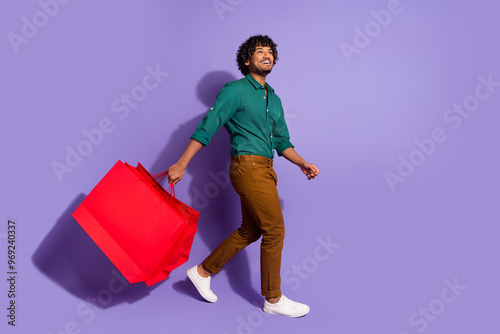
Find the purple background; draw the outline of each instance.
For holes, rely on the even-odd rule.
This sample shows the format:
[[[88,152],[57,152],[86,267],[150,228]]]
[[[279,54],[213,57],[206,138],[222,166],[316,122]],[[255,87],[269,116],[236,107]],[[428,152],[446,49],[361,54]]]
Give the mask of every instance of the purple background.
[[[46,8],[52,16],[43,13],[39,1],[3,2],[0,9],[1,55],[1,191],[0,268],[6,277],[6,224],[8,217],[17,220],[18,266],[17,327],[6,325],[7,281],[0,279],[2,332],[44,333],[308,333],[312,331],[349,334],[497,333],[500,291],[498,262],[499,130],[500,87],[483,87],[479,77],[500,82],[499,4],[494,1],[385,1],[250,1],[246,0],[160,1],[73,1]],[[248,36],[260,33],[270,35],[278,44],[280,58],[268,80],[282,99],[295,150],[322,170],[317,180],[307,181],[297,168],[281,157],[275,162],[287,231],[282,267],[284,295],[311,305],[311,313],[300,320],[265,316],[260,309],[259,247],[257,242],[238,254],[212,282],[220,301],[214,304],[202,303],[186,279],[185,270],[199,262],[240,223],[239,200],[230,185],[215,183],[210,175],[224,176],[229,158],[228,136],[223,129],[194,159],[176,190],[178,198],[202,211],[189,262],[172,273],[169,279],[148,289],[143,283],[120,287],[109,261],[69,214],[117,160],[142,164],[153,173],[167,169],[180,156],[196,126],[225,82],[242,77],[235,64],[236,49]],[[54,161],[66,165],[67,146],[76,150],[78,145],[89,154],[59,179],[53,168]],[[396,174],[402,158],[419,164],[391,188],[384,175],[386,171]],[[89,149],[83,131],[91,131],[107,120],[112,125]],[[149,68],[170,74],[146,82],[151,91],[140,87]],[[121,96],[132,92],[139,101],[126,115]],[[447,110],[465,102],[472,110],[466,119]],[[440,128],[442,143],[428,144],[435,128]],[[358,49],[348,57],[341,49],[348,44]],[[415,140],[426,143],[427,155],[420,152]],[[329,240],[335,244],[330,253],[320,246]],[[455,283],[461,287],[454,292],[446,286]],[[28,28],[35,19],[38,31]],[[475,99],[476,87],[484,100]],[[111,294],[109,282],[119,291]],[[358,33],[367,29],[368,37]]]

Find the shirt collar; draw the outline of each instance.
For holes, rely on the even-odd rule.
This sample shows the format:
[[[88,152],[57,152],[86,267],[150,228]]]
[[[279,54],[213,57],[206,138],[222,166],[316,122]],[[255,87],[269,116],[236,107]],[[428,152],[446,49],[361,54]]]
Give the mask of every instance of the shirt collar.
[[[254,86],[255,89],[262,89],[263,86],[249,74],[247,74],[246,77],[250,83]],[[265,84],[265,88],[266,88],[268,92],[274,93],[274,89],[266,82]]]

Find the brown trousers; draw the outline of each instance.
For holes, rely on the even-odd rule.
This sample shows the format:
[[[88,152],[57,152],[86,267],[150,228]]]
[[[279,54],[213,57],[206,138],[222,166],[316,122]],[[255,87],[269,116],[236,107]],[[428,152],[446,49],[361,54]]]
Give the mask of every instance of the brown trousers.
[[[280,288],[281,280],[280,276],[281,258],[284,236],[284,222],[276,186],[277,178],[272,166],[273,160],[260,156],[252,155],[232,156],[229,173],[231,182],[241,200],[242,222],[240,227],[223,241],[203,262],[204,266],[212,272],[217,274],[226,263],[242,249],[262,236],[260,257],[261,271],[261,292],[263,296],[271,298],[281,296]]]

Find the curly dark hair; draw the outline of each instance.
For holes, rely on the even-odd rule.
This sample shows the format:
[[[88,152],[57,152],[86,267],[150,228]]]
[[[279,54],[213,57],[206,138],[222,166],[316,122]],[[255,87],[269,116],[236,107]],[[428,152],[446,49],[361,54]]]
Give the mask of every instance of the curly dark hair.
[[[273,53],[273,59],[274,57],[273,65],[275,65],[278,59],[277,44],[273,42],[271,38],[266,35],[257,35],[249,37],[245,42],[240,45],[236,55],[237,65],[238,63],[238,68],[245,77],[249,73],[248,66],[244,63],[250,60],[255,51],[257,47],[270,47]]]

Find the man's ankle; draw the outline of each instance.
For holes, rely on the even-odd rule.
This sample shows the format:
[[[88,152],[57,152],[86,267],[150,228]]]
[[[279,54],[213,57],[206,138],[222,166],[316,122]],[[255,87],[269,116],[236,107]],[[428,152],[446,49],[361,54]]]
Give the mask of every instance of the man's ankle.
[[[211,276],[211,272],[206,269],[202,264],[201,264],[197,266],[197,270],[198,274],[202,277],[207,278]]]
[[[274,304],[278,302],[280,300],[281,296],[281,295],[278,297],[266,297],[266,299],[269,303]]]

